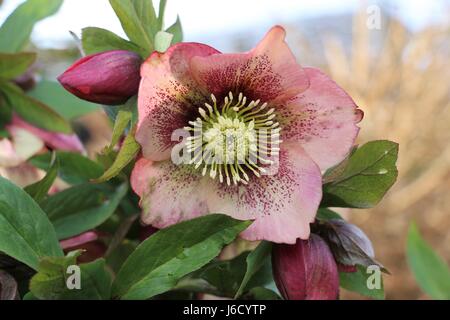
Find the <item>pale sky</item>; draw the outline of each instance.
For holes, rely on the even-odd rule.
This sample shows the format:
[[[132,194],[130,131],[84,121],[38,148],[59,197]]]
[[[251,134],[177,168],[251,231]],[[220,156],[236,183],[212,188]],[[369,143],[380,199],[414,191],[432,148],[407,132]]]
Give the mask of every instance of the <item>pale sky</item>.
[[[185,33],[185,40],[192,41],[205,38],[210,34],[236,32],[250,28],[261,30],[261,34],[274,24],[286,22],[301,17],[308,17],[355,11],[360,5],[362,1],[354,0],[212,0],[168,0],[166,22],[167,26],[174,22],[178,13],[181,17]],[[32,38],[43,47],[53,47],[64,46],[70,39],[69,30],[79,34],[83,27],[92,26],[102,27],[122,35],[121,27],[109,5],[107,0],[65,0],[64,4],[58,14],[43,21],[36,26]],[[385,1],[381,2],[388,6],[390,10],[397,14],[413,28],[419,28],[433,21],[440,19],[447,19],[450,6],[450,0],[405,0]],[[24,0],[5,0],[0,10],[0,22],[2,22],[13,9]],[[365,1],[366,5],[370,5],[374,1]]]

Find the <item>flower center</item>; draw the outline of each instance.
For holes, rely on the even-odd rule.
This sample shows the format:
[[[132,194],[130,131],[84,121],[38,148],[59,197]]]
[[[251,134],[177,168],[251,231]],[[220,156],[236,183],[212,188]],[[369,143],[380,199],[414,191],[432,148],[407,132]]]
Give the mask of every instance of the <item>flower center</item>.
[[[231,91],[220,106],[215,96],[211,95],[211,103],[205,103],[205,108],[199,108],[199,117],[194,121],[189,122],[189,126],[184,128],[193,134],[188,139],[187,150],[192,156],[190,164],[202,171],[203,176],[209,175],[212,179],[218,178],[221,183],[225,182],[229,185],[241,183],[246,184],[250,181],[251,174],[257,177],[267,173],[267,166],[273,165],[279,154],[280,135],[281,129],[276,119],[275,108],[269,109],[267,103],[261,104],[260,100],[248,102],[247,98],[241,93],[236,98]]]

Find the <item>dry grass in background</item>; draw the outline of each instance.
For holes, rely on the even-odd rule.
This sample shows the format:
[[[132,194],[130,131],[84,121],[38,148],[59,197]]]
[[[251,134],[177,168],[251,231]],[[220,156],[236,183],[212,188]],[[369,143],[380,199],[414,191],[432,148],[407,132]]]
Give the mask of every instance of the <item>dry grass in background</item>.
[[[365,113],[365,118],[361,125],[360,143],[378,139],[388,139],[400,143],[399,174],[398,182],[379,206],[371,210],[352,211],[350,220],[364,229],[373,241],[379,260],[389,268],[393,275],[385,278],[385,288],[388,299],[412,299],[425,298],[416,284],[408,268],[405,257],[406,237],[409,224],[413,220],[418,223],[425,237],[446,261],[450,262],[450,111],[450,25],[434,27],[412,34],[398,21],[392,19],[387,26],[381,48],[374,49],[372,40],[378,31],[370,31],[366,26],[367,15],[361,14],[354,18],[352,48],[347,48],[337,35],[322,35],[326,60],[325,68],[333,79],[348,91]],[[299,42],[307,52],[308,44],[303,38]],[[351,294],[346,294],[343,298],[356,298]]]

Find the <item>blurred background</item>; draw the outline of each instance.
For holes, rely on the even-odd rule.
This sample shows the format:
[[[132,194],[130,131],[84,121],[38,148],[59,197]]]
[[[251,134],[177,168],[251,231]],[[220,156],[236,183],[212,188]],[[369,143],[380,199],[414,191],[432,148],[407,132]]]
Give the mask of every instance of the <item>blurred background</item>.
[[[370,140],[387,139],[400,143],[399,181],[377,209],[348,212],[350,220],[365,230],[373,242],[379,259],[393,274],[385,277],[385,288],[388,299],[425,299],[408,268],[405,257],[406,235],[411,220],[417,222],[425,238],[446,261],[450,263],[450,9],[450,0],[347,1],[329,0],[302,1],[298,0],[232,0],[222,1],[200,0],[168,0],[167,25],[171,25],[178,13],[183,25],[186,41],[204,42],[224,52],[245,51],[251,49],[273,24],[284,25],[288,32],[288,41],[302,65],[322,68],[349,93],[366,113],[359,140],[362,144]],[[52,81],[80,55],[69,30],[79,35],[83,27],[92,26],[103,27],[124,36],[118,21],[106,0],[67,0],[58,14],[39,23],[35,29],[32,37],[35,48],[39,53],[38,69],[42,78]],[[75,110],[73,116],[77,124],[79,135],[85,140],[92,155],[101,150],[109,141],[111,133],[110,125],[104,113],[94,105],[86,110]],[[22,0],[4,0],[0,10],[0,23],[19,4]],[[361,298],[345,292],[343,298]],[[45,102],[41,87],[36,93]],[[44,81],[41,86],[52,84]]]

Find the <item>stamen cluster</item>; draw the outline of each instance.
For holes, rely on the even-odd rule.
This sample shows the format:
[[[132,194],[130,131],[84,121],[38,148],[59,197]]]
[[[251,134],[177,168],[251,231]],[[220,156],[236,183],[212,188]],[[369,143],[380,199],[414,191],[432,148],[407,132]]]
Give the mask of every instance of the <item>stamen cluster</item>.
[[[216,98],[212,93],[211,98],[212,103],[205,103],[205,107],[198,109],[199,117],[194,121],[189,122],[189,126],[184,129],[193,134],[188,138],[187,151],[193,155],[190,162],[197,169],[202,168],[203,177],[208,174],[214,180],[217,176],[222,184],[225,180],[228,185],[242,183],[247,185],[250,180],[249,174],[259,177],[267,172],[265,166],[272,165],[279,154],[280,134],[281,130],[280,125],[276,120],[275,108],[268,109],[268,104],[259,100],[248,103],[248,100],[241,92],[236,98],[231,91],[224,99],[223,105],[219,106]]]

